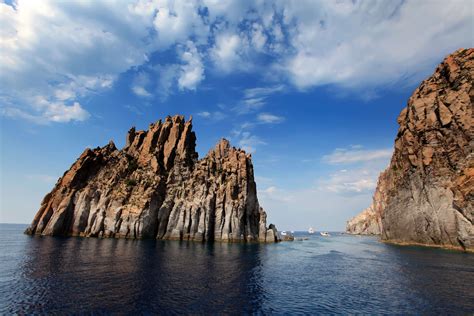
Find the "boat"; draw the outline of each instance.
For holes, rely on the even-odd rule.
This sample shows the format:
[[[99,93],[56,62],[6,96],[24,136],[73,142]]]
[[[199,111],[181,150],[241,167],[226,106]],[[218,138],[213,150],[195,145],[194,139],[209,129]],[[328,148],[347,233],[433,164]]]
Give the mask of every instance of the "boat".
[[[287,234],[287,232],[285,231],[281,231],[281,235],[284,236],[288,235]]]
[[[311,226],[308,230],[309,235],[310,234],[314,234],[315,232],[314,228],[312,227]]]
[[[327,232],[320,232],[320,235],[325,237],[329,237],[331,235]]]

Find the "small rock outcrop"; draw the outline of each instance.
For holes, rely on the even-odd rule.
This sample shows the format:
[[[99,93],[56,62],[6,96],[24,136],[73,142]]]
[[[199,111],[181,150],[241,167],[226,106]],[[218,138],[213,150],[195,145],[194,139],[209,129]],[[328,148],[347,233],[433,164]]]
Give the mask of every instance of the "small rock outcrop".
[[[474,210],[473,206],[474,172],[473,108],[474,92],[474,48],[459,50],[446,58],[437,68],[433,75],[421,83],[410,98],[407,106],[398,117],[399,129],[395,142],[394,151],[389,167],[382,175],[376,192],[385,192],[380,209],[374,212],[381,225],[381,238],[386,241],[398,243],[418,244],[474,250]],[[367,217],[371,222],[373,217]]]
[[[119,151],[112,141],[102,148],[86,149],[71,167],[58,181],[52,191],[45,196],[38,211],[26,233],[34,235],[52,235],[123,238],[149,238],[183,240],[238,242],[277,242],[274,226],[267,228],[265,212],[258,203],[251,156],[242,150],[231,147],[228,141],[223,139],[200,161],[195,150],[196,135],[192,130],[192,119],[186,122],[183,116],[174,116],[150,125],[148,131],[137,131],[133,127],[127,134],[125,147]]]

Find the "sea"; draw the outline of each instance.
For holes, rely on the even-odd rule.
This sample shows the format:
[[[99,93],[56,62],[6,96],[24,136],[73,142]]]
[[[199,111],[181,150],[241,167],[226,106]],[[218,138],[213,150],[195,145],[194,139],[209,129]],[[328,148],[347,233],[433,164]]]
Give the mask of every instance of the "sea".
[[[0,224],[0,314],[92,314],[96,315],[213,314],[412,314],[454,314],[465,315],[474,313],[474,254],[422,247],[411,247],[390,245],[379,242],[376,237],[361,237],[332,232],[330,238],[298,231],[295,235],[306,240],[271,244],[239,244],[144,240],[102,239],[90,238],[35,237],[23,235],[26,225]]]

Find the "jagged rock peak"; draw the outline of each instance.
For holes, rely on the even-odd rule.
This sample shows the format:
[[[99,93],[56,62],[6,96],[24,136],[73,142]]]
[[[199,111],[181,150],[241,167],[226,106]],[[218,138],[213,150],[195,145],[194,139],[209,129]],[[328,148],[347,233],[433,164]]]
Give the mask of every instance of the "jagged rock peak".
[[[135,127],[132,127],[127,134],[125,150],[128,154],[136,158],[140,166],[150,165],[156,173],[160,167],[168,172],[174,165],[176,161],[184,163],[191,164],[197,159],[198,155],[195,150],[195,144],[196,138],[195,134],[192,130],[192,120],[185,121],[184,116],[177,115],[173,117],[167,116],[164,122],[160,120],[150,125],[148,131],[136,131]]]
[[[44,235],[66,235],[96,237],[146,238],[238,242],[276,242],[278,237],[275,228],[266,228],[266,214],[258,202],[251,158],[242,150],[233,148],[227,140],[223,139],[199,162],[195,149],[196,137],[192,129],[192,117],[186,122],[183,116],[167,117],[150,125],[148,131],[137,131],[133,126],[126,136],[126,146],[119,151],[112,141],[102,148],[86,149],[57,183],[51,192],[45,196],[40,208],[26,233]]]
[[[474,250],[474,196],[474,143],[473,139],[474,63],[474,48],[460,49],[446,57],[430,77],[422,82],[409,99],[406,108],[402,110],[398,118],[399,128],[395,141],[394,152],[389,166],[378,186],[376,192],[384,191],[382,208],[377,216],[381,223],[381,235],[383,240],[400,243],[412,243]]]

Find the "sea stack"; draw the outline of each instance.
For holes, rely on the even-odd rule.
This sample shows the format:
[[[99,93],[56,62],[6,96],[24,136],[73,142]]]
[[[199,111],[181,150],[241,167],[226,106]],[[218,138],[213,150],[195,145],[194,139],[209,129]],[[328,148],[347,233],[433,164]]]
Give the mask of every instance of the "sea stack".
[[[267,228],[265,211],[259,206],[251,156],[242,150],[231,147],[227,140],[223,139],[200,161],[195,148],[196,135],[192,130],[192,119],[186,122],[183,116],[174,116],[150,125],[147,131],[137,131],[133,127],[127,134],[125,147],[119,151],[112,141],[102,148],[86,149],[72,166],[58,181],[52,191],[45,196],[40,208],[26,233],[34,235],[51,235],[126,238],[148,238],[201,241],[243,242],[274,242],[278,240],[273,227]]]
[[[408,100],[408,104],[398,117],[399,128],[390,165],[380,176],[374,199],[374,204],[360,217],[360,221],[354,220],[348,221],[347,232],[352,233],[364,233],[363,227],[375,227],[378,223],[382,240],[402,244],[418,244],[462,249],[470,251],[474,251],[474,230],[473,226],[474,214],[473,202],[474,176],[473,108],[474,92],[474,48],[459,50],[447,57],[437,68],[433,75],[421,83]]]

